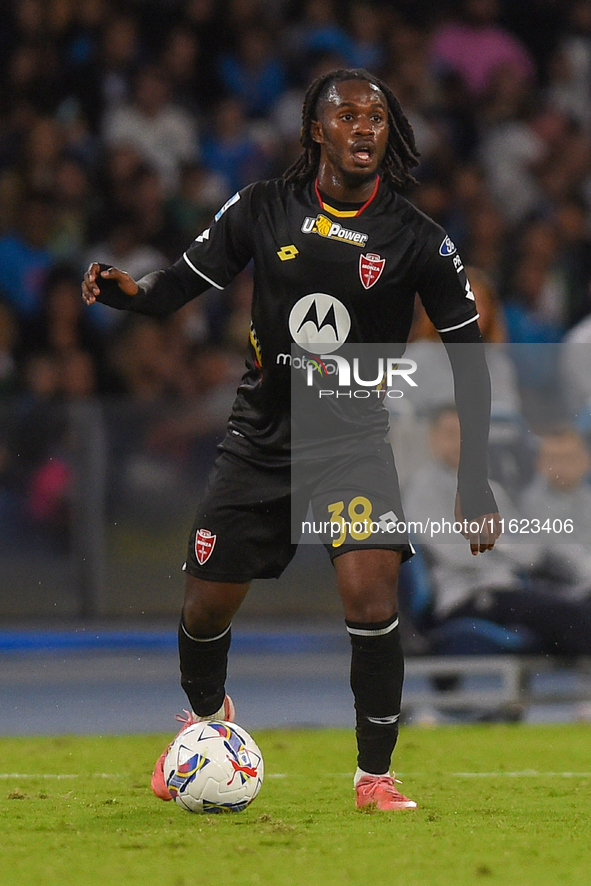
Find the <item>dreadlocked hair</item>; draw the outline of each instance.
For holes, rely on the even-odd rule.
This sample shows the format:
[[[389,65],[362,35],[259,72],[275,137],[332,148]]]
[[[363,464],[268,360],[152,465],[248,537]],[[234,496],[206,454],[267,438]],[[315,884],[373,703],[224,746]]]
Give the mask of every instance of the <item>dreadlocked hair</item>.
[[[304,99],[302,111],[302,124],[300,140],[303,150],[300,156],[283,174],[283,179],[300,187],[315,177],[318,171],[320,156],[320,145],[313,140],[311,133],[312,122],[318,119],[317,114],[319,102],[327,95],[329,87],[334,83],[356,80],[368,81],[382,92],[387,101],[389,130],[385,154],[381,164],[383,176],[398,187],[418,183],[409,170],[417,166],[419,154],[416,145],[413,130],[394,93],[384,82],[363,69],[339,69],[327,73],[314,80],[307,89]]]

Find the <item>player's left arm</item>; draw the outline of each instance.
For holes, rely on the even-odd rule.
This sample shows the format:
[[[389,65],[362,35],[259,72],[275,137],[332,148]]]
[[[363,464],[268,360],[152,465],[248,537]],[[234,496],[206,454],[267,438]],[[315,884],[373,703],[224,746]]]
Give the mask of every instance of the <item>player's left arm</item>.
[[[456,520],[464,524],[464,535],[468,539],[473,554],[492,549],[501,532],[500,518],[495,498],[488,481],[488,440],[490,420],[491,396],[490,377],[485,357],[485,351],[477,320],[457,330],[439,334],[446,347],[453,373],[455,400],[461,428],[461,447],[455,512]]]
[[[488,482],[488,441],[491,401],[491,387],[484,346],[478,325],[478,315],[473,294],[460,257],[454,245],[441,228],[432,223],[418,261],[417,289],[422,301],[446,348],[453,372],[455,398],[461,429],[461,452],[458,473],[458,492],[456,500],[456,519],[465,524],[465,537],[469,539],[472,554],[492,549],[500,533],[500,518],[493,493]]]

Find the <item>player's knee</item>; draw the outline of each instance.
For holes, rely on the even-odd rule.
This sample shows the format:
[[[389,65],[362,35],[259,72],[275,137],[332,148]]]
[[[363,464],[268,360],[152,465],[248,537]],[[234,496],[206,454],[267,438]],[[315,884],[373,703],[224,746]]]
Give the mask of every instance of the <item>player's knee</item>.
[[[189,633],[198,637],[205,637],[214,636],[222,632],[227,627],[231,620],[232,616],[226,613],[224,607],[220,607],[216,610],[210,606],[205,607],[192,598],[185,600],[182,613],[184,625]]]
[[[396,588],[391,586],[373,589],[367,586],[354,589],[348,588],[342,595],[346,620],[366,624],[381,623],[389,620],[398,612],[398,605]]]
[[[347,621],[362,624],[376,624],[386,622],[393,618],[397,611],[397,607],[391,604],[381,603],[375,602],[346,607],[345,616]]]
[[[210,636],[218,634],[226,628],[231,621],[243,598],[242,588],[233,593],[234,588],[221,583],[203,581],[187,574],[183,607],[183,621],[188,631],[196,636]]]

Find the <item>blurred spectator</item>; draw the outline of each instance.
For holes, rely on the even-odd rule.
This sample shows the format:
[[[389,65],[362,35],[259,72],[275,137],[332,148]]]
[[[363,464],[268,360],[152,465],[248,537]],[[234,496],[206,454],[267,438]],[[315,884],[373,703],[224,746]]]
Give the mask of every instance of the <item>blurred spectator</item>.
[[[509,628],[520,626],[531,630],[538,639],[543,653],[588,654],[591,650],[591,599],[571,599],[561,592],[561,585],[537,584],[533,577],[524,582],[524,573],[532,572],[545,556],[537,535],[532,543],[510,538],[506,530],[492,550],[473,556],[466,538],[449,531],[432,537],[428,531],[419,533],[418,540],[429,564],[429,577],[432,608],[427,628],[459,617],[485,619]],[[433,459],[412,477],[405,492],[405,510],[407,520],[420,522],[421,527],[432,526],[434,521],[453,523],[460,445],[460,426],[454,409],[440,410],[433,420],[429,439]],[[493,489],[506,529],[511,520],[520,516],[500,486],[493,483]]]
[[[47,272],[52,263],[52,258],[48,248],[48,242],[53,204],[44,194],[32,193],[23,199],[17,213],[18,227],[0,236],[0,286],[8,303],[12,306],[20,318],[27,318],[32,316],[39,310],[42,290]]]
[[[201,164],[193,163],[181,167],[179,186],[178,190],[170,199],[167,207],[169,215],[185,243],[192,241],[211,221],[218,209],[230,195],[229,190],[223,178],[216,173],[205,169]]]
[[[24,493],[24,517],[31,529],[42,530],[46,538],[61,547],[69,546],[71,513],[75,472],[72,450],[71,404],[97,394],[97,384],[95,363],[90,353],[74,346],[61,351],[53,357],[46,354],[31,358],[28,368],[29,398],[19,422],[15,441],[19,457]],[[36,421],[43,421],[36,429]]]
[[[184,377],[184,357],[175,356],[166,337],[163,325],[152,318],[132,314],[125,318],[110,348],[110,359],[111,369],[120,377],[123,393],[129,394],[135,399],[147,403],[151,403],[175,396],[179,390],[179,380]]]
[[[548,68],[549,82],[547,89],[548,102],[576,121],[586,131],[591,130],[591,3],[587,0],[576,0],[568,7],[566,27],[550,60]]]
[[[202,161],[206,168],[223,176],[229,190],[234,193],[250,182],[265,177],[269,164],[269,159],[258,142],[251,136],[242,107],[236,99],[229,98],[220,102],[216,110],[212,130],[204,138],[202,144]]]
[[[59,382],[59,392],[68,401],[85,399],[98,393],[96,365],[92,355],[89,351],[78,348],[70,348],[61,353],[58,360]]]
[[[96,193],[98,205],[94,208],[89,227],[89,236],[107,237],[114,215],[132,212],[135,179],[145,162],[137,149],[130,144],[120,144],[105,150],[98,168],[98,178]]]
[[[591,236],[588,225],[588,207],[582,198],[573,195],[557,204],[553,217],[555,222],[559,249],[556,265],[564,286],[563,316],[567,327],[571,327],[585,317],[591,308],[591,298],[589,290],[589,283],[591,279]]]
[[[439,172],[448,168],[450,159],[447,143],[442,137],[442,133],[432,113],[436,94],[436,86],[426,62],[426,56],[423,45],[423,52],[419,51],[412,55],[406,55],[392,62],[386,74],[386,79],[402,105],[414,131],[416,143],[419,150],[421,159],[417,175],[426,184],[425,173],[426,168],[429,184],[436,182]],[[422,191],[416,195],[420,198]]]
[[[28,324],[26,340],[22,342],[21,352],[25,357],[32,353],[48,353],[60,358],[74,351],[82,350],[89,353],[98,361],[101,357],[103,350],[103,341],[93,325],[80,297],[79,273],[77,269],[67,265],[55,265],[48,274],[44,287],[42,305],[37,317]]]
[[[12,485],[10,448],[5,438],[6,434],[4,428],[6,424],[2,402],[0,400],[0,416],[2,420],[3,429],[0,438],[0,544],[8,538],[9,540],[15,525],[16,498],[13,492]]]
[[[30,356],[25,364],[24,375],[25,392],[19,406],[12,430],[10,448],[13,487],[20,503],[19,521],[23,521],[26,532],[42,529],[48,534],[48,538],[61,547],[67,544],[68,528],[68,502],[71,474],[65,451],[67,447],[67,416],[60,402],[60,372],[58,358],[48,353],[39,352]]]
[[[155,248],[142,242],[136,217],[132,212],[121,212],[112,219],[107,239],[90,246],[82,264],[87,267],[91,261],[97,261],[112,266],[123,268],[137,279],[168,264],[166,257]],[[93,313],[93,320],[105,329],[117,325],[121,322],[120,312],[101,304],[98,311]]]
[[[591,437],[591,313],[570,330],[562,345],[560,365],[561,371],[561,386],[564,398],[568,406],[569,416],[586,436]]]
[[[53,114],[60,103],[66,90],[66,86],[55,44],[41,37],[25,39],[16,44],[8,60],[8,90],[7,97],[14,107],[28,108],[39,114]],[[28,4],[17,4],[17,8],[22,8]],[[31,9],[34,4],[29,2]]]
[[[0,301],[0,396],[15,392],[17,388],[17,369],[15,356],[18,344],[18,326],[13,313],[6,304]]]
[[[541,219],[530,222],[522,231],[518,242],[516,263],[506,296],[505,312],[509,338],[513,342],[559,342],[567,326],[567,293],[564,278],[558,273],[557,262],[559,245],[556,227],[551,221]]]
[[[33,41],[42,37],[44,33],[45,21],[45,14],[44,3],[40,0],[24,0],[15,5],[14,14],[15,30],[20,42]]]
[[[137,235],[140,241],[165,256],[167,264],[175,261],[188,245],[181,237],[172,217],[168,214],[166,200],[161,178],[156,169],[143,163],[136,171],[133,177],[131,195],[131,209],[136,222]]]
[[[267,0],[227,0],[225,11],[225,27],[224,36],[226,44],[230,42],[232,38],[255,24],[260,23],[266,26],[269,24],[268,5]]]
[[[540,83],[546,82],[546,72],[549,60],[559,40],[569,14],[572,3],[565,3],[560,0],[528,0],[527,3],[514,3],[502,2],[502,20],[505,26],[526,45],[537,66]]]
[[[307,59],[314,55],[328,53],[337,55],[343,58],[346,67],[354,63],[354,44],[352,39],[339,23],[334,0],[307,0],[303,5],[303,13],[296,23],[289,28],[287,34],[287,42],[288,52],[296,65],[299,59]]]
[[[254,26],[239,35],[237,53],[228,53],[222,56],[220,64],[220,78],[229,95],[238,99],[248,117],[263,117],[267,116],[285,88],[286,78],[282,60],[275,54],[270,33],[263,28]]]
[[[501,279],[505,258],[507,228],[501,215],[491,200],[485,197],[467,218],[468,226],[466,247],[465,252],[467,260],[475,267],[486,274],[499,285]]]
[[[107,145],[112,146],[126,143],[136,147],[145,160],[159,171],[166,192],[171,193],[177,185],[180,166],[185,162],[196,159],[198,150],[197,125],[196,119],[170,101],[170,83],[156,66],[148,64],[139,69],[134,80],[132,102],[110,109],[104,114],[103,135]]]
[[[423,29],[413,26],[401,19],[395,23],[395,29],[389,36],[389,52],[386,59],[387,65],[384,76],[404,108],[415,130],[415,138],[421,151],[422,163],[425,159],[425,153],[433,150],[433,141],[440,142],[443,133],[435,128],[433,116],[440,98],[440,88],[429,65],[428,52],[428,33]]]
[[[561,318],[563,291],[560,280],[552,274],[552,265],[555,255],[555,243],[550,234],[551,227],[544,223],[537,223],[525,232],[523,241],[532,246],[532,252],[527,247],[522,250],[509,282],[505,306],[505,316],[509,340],[512,344],[510,354],[516,369],[527,419],[535,424],[539,421],[557,420],[556,409],[563,409],[560,399],[559,378],[559,342],[564,334],[565,326]]]
[[[429,75],[431,94],[428,106],[430,111],[429,116],[432,125],[436,127],[441,141],[447,146],[451,156],[461,163],[460,169],[475,158],[478,146],[477,109],[460,77],[452,71],[436,80],[425,58],[424,69]],[[425,50],[423,56],[427,55]]]
[[[514,367],[503,345],[507,341],[502,307],[491,280],[481,270],[467,266],[466,271],[479,315],[478,323],[483,339],[487,344],[486,357],[491,377],[492,397],[491,411],[493,420],[511,415],[517,417],[520,413],[520,400]],[[413,377],[417,383],[417,388],[412,390],[411,401],[416,411],[423,416],[453,401],[453,378],[448,357],[439,335],[419,303],[411,332],[410,342],[405,351],[405,356],[417,361],[417,370]]]
[[[176,105],[183,108],[192,115],[197,116],[202,110],[198,99],[200,88],[199,80],[200,70],[200,56],[201,48],[196,33],[184,22],[173,27],[168,34],[159,58],[159,65],[170,85],[172,102]]]
[[[436,167],[431,169],[428,175],[421,180],[420,185],[412,195],[412,200],[419,209],[433,219],[445,230],[453,208],[452,197],[449,178],[442,170]]]
[[[73,156],[62,154],[57,160],[54,177],[53,190],[54,208],[52,229],[47,246],[57,261],[67,261],[78,264],[86,245],[87,227],[91,208],[95,202],[86,170],[83,164]]]
[[[218,444],[224,433],[227,421],[227,411],[235,398],[243,367],[243,361],[223,348],[211,345],[205,348],[193,350],[188,359],[192,378],[192,395],[180,400],[168,410],[163,420],[155,422],[147,440],[152,451],[167,454],[179,461],[190,462],[202,472],[204,464],[210,464]]]
[[[466,251],[472,218],[489,199],[483,171],[474,161],[456,166],[453,171],[452,184],[453,200],[449,208],[447,230],[448,234],[463,256],[472,264],[477,264],[469,259]],[[498,283],[496,276],[494,281]]]
[[[214,0],[184,0],[180,22],[183,28],[192,32],[198,41],[198,50],[194,99],[202,110],[207,112],[220,98],[220,86],[217,68],[220,54],[228,45],[227,37],[230,14],[227,5],[222,6]]]
[[[272,119],[273,124],[283,141],[287,151],[292,151],[295,159],[301,151],[300,136],[302,121],[302,107],[305,91],[305,84],[310,82],[331,70],[338,69],[346,66],[344,59],[336,53],[326,52],[313,55],[299,73],[295,83],[286,89],[279,98],[273,110]],[[291,161],[286,161],[286,167],[290,165]]]
[[[446,22],[436,30],[433,36],[430,50],[433,63],[442,74],[451,69],[459,73],[463,79],[470,93],[475,97],[482,96],[489,85],[492,77],[501,66],[510,70],[513,78],[531,81],[535,79],[534,63],[525,47],[510,33],[498,24],[500,9],[498,0],[462,0],[462,18]]]
[[[76,86],[82,86],[81,80],[98,61],[99,57],[99,47],[102,36],[108,28],[114,12],[110,0],[75,0],[72,11],[73,17],[71,25],[67,30],[64,51],[69,73],[73,76],[80,74]]]
[[[59,393],[59,375],[57,357],[49,352],[34,352],[25,360],[24,369],[24,403],[34,402],[45,403],[51,401]],[[44,426],[40,423],[34,437],[38,437],[40,429]]]
[[[537,475],[524,494],[522,500],[522,511],[531,520],[537,520],[542,528],[538,536],[543,552],[543,575],[562,584],[564,595],[570,598],[583,597],[591,598],[591,552],[588,545],[591,534],[591,486],[589,482],[591,469],[591,458],[584,440],[573,428],[566,426],[544,432],[541,436],[537,461]]]
[[[502,306],[491,279],[477,268],[467,266],[466,271],[479,315],[478,323],[486,348],[486,357],[491,379],[491,416],[489,436],[489,471],[492,478],[502,483],[516,495],[531,478],[530,448],[526,426],[521,413],[521,401],[515,368],[508,351]],[[392,445],[399,454],[399,474],[404,478],[425,460],[424,434],[423,430],[434,412],[453,402],[454,386],[449,357],[437,331],[429,319],[421,303],[417,300],[410,338],[404,356],[415,361],[418,367],[412,377],[418,386],[405,394],[404,401],[387,400],[393,419],[391,426]],[[451,345],[452,350],[464,345]]]
[[[529,215],[544,208],[543,194],[536,174],[548,156],[549,148],[543,136],[540,116],[525,117],[513,115],[509,118],[498,121],[484,133],[480,143],[479,156],[491,194],[504,218],[514,228]]]
[[[100,58],[93,59],[92,70],[95,80],[93,93],[89,97],[96,103],[93,108],[87,106],[87,111],[94,117],[98,104],[99,118],[107,109],[118,107],[129,101],[131,97],[132,79],[141,55],[141,50],[137,22],[131,14],[114,12],[109,18],[101,35]]]
[[[353,41],[351,64],[355,67],[359,67],[376,72],[380,72],[384,65],[386,57],[384,42],[385,30],[384,14],[377,4],[369,0],[353,0],[348,12],[349,28]]]
[[[22,158],[22,177],[25,184],[31,191],[50,192],[54,187],[57,166],[63,146],[63,131],[55,119],[49,116],[37,116],[30,127],[24,140]]]
[[[502,538],[497,541],[493,550],[477,556],[471,554],[469,543],[458,533],[453,534],[451,528],[438,539],[429,537],[427,529],[418,532],[417,539],[431,564],[430,575],[433,588],[433,615],[438,619],[449,617],[457,608],[471,602],[479,591],[502,589],[517,589],[521,585],[517,574],[530,564],[532,552],[529,547],[513,544]],[[446,521],[453,524],[461,439],[459,421],[454,406],[441,406],[431,416],[428,439],[430,452],[429,461],[412,476],[404,491],[405,516],[408,521],[419,521],[421,527],[428,527],[432,521]],[[506,522],[518,513],[500,486],[493,482],[492,486],[499,510]]]
[[[102,262],[109,265],[124,268],[131,275],[140,277],[167,264],[165,256],[153,247],[142,243],[139,232],[139,223],[134,213],[121,213],[112,219],[111,229],[107,240],[90,247],[85,258],[84,265],[88,265],[92,261]]]

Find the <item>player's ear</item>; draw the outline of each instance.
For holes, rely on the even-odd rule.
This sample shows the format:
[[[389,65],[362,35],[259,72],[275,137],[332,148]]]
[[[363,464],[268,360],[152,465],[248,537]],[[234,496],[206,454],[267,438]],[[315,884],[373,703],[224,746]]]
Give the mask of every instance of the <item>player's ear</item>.
[[[324,142],[323,130],[320,121],[316,120],[312,120],[310,128],[310,133],[312,140],[320,144]]]

